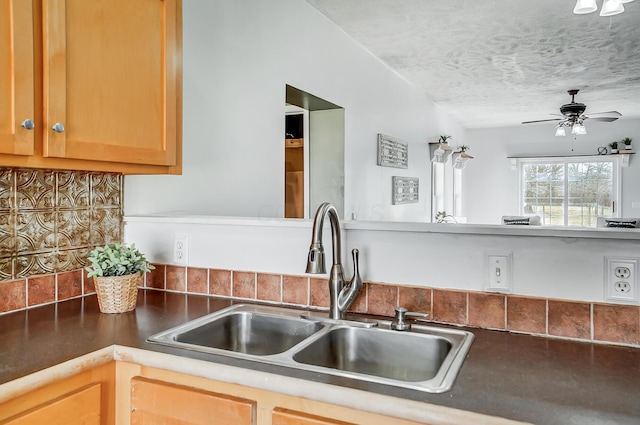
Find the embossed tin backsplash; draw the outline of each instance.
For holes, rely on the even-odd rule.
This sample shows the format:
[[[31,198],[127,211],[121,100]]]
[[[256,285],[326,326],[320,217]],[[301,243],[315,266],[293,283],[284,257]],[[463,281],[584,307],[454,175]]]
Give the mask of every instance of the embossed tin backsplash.
[[[93,247],[122,240],[122,190],[123,178],[121,174],[77,171],[65,171],[0,168],[0,281],[78,269],[86,265],[86,256]]]

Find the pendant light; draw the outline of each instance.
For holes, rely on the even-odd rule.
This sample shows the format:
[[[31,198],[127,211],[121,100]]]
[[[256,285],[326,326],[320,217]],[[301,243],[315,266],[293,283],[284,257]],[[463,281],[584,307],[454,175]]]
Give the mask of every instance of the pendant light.
[[[574,14],[586,14],[591,13],[597,10],[597,7],[596,0],[577,0],[576,6],[575,7],[573,11]]]
[[[600,13],[600,16],[611,16],[619,14],[624,12],[624,7],[620,1],[614,0],[604,0]]]
[[[611,16],[619,14],[625,11],[623,4],[632,2],[634,0],[604,0],[600,12],[600,16]],[[575,14],[588,14],[596,11],[598,7],[596,1],[597,0],[577,0],[573,12]]]
[[[556,128],[555,136],[566,136],[566,134],[564,126],[561,124],[559,124]]]

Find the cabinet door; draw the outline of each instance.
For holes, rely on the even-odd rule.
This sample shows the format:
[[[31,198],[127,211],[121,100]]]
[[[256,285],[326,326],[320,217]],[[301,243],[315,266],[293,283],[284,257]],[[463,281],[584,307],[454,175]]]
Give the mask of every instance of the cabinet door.
[[[53,157],[157,165],[172,165],[176,164],[178,80],[180,69],[178,24],[180,0],[43,0],[44,100],[44,156]],[[57,131],[52,128],[59,124]]]
[[[32,2],[23,0],[2,0],[0,4],[0,153],[24,155],[32,155],[34,151],[34,131],[20,126],[26,120],[35,120],[34,111],[34,98],[33,27]]]
[[[256,425],[256,402],[236,397],[168,383],[137,377],[131,380],[131,425],[153,424],[176,425],[186,424],[193,425],[225,424],[244,425]]]
[[[48,403],[36,407],[14,418],[1,422],[1,425],[31,425],[36,424],[59,425],[100,425],[101,397],[101,384],[95,384],[77,391],[60,397]]]
[[[281,408],[275,408],[272,415],[272,425],[354,425],[354,424],[337,420],[304,413]]]

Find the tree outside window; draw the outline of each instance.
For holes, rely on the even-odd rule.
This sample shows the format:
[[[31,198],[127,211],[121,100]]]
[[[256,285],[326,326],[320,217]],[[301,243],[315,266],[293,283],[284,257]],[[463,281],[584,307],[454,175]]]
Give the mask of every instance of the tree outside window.
[[[557,225],[587,227],[595,227],[597,216],[609,217],[614,215],[612,207],[617,201],[618,192],[617,187],[617,161],[611,160],[577,160],[573,158],[560,160],[529,159],[521,161],[521,214],[526,215],[539,215],[543,225]]]

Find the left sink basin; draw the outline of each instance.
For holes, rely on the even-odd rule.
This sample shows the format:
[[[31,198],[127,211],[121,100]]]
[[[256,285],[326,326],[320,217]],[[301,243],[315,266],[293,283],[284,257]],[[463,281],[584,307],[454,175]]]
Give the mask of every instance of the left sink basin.
[[[289,310],[271,307],[239,305],[220,312],[211,314],[155,335],[149,338],[150,342],[207,352],[215,352],[219,350],[229,351],[254,356],[267,356],[285,352],[315,333],[324,328],[324,324],[300,318],[300,314]]]

